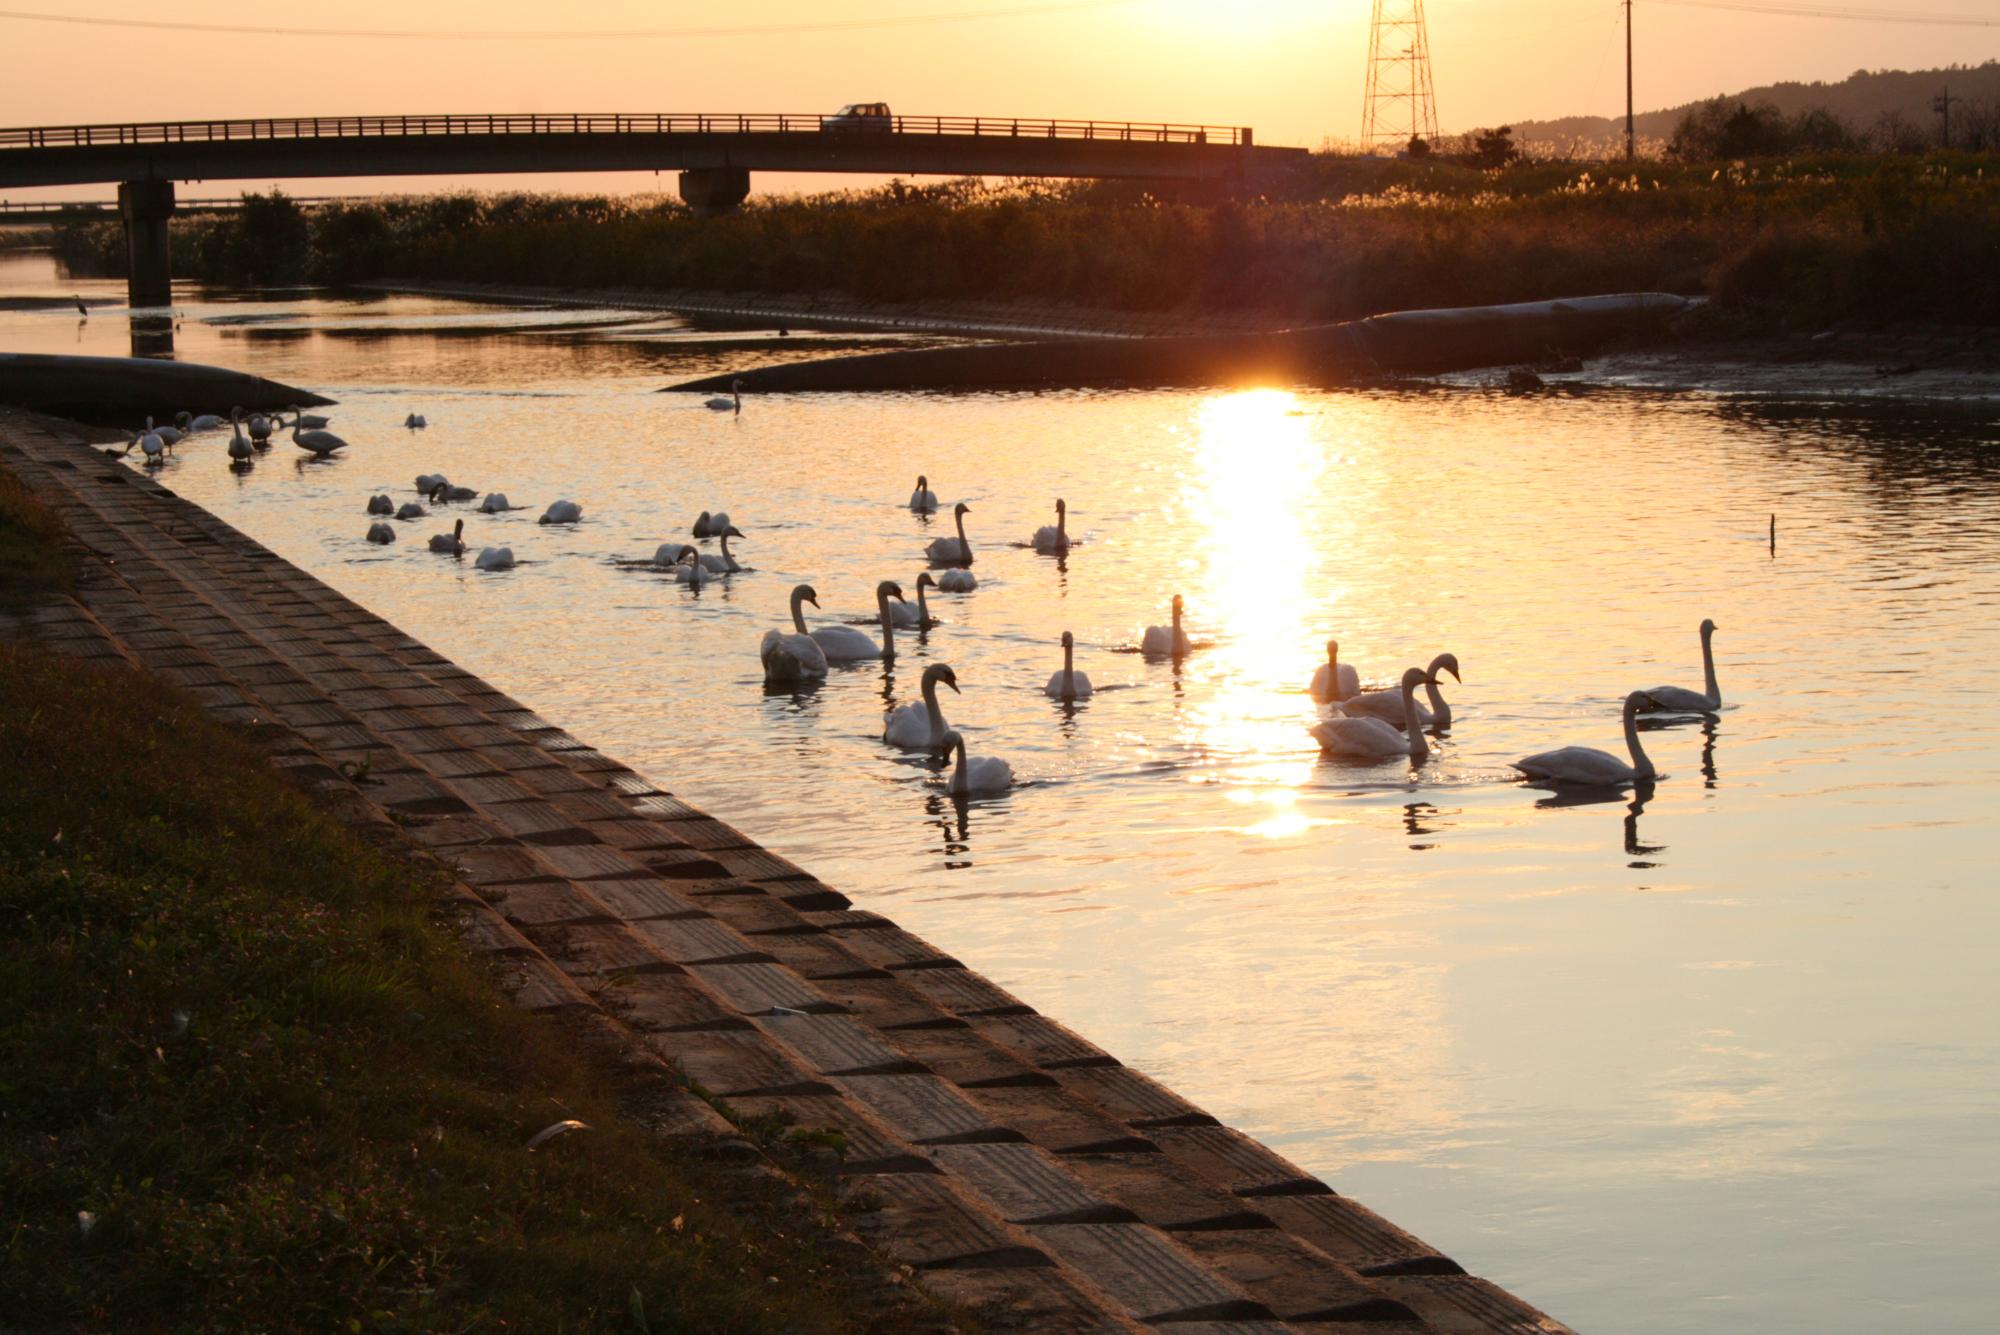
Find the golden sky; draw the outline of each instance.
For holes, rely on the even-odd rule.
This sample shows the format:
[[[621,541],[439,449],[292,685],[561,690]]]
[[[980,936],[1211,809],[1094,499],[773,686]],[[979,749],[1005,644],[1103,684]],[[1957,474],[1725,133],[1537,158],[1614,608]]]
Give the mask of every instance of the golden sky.
[[[462,111],[826,111],[853,100],[887,100],[897,112],[1188,121],[1255,126],[1259,142],[1307,145],[1358,134],[1369,0],[1131,0],[1098,6],[934,25],[717,37],[592,40],[408,40],[171,32],[51,24],[0,17],[8,77],[0,81],[0,126],[249,116]],[[1614,0],[1431,0],[1427,7],[1440,120],[1446,132],[1518,119],[1623,111],[1621,8]],[[1640,110],[1777,80],[1839,80],[1857,68],[1915,68],[2000,55],[2000,31],[1753,15],[1643,1],[1637,7]],[[20,10],[194,23],[484,31],[743,25],[1017,9],[1035,0],[878,0],[866,7],[778,0],[724,7],[671,0],[600,0],[588,5],[529,4],[518,0],[353,1],[317,9],[238,0],[25,0]],[[1987,0],[1924,0],[1916,8],[1990,16]],[[650,177],[592,178],[589,188],[654,189]],[[333,192],[336,183],[312,183],[303,192]],[[584,177],[551,182],[583,189]]]

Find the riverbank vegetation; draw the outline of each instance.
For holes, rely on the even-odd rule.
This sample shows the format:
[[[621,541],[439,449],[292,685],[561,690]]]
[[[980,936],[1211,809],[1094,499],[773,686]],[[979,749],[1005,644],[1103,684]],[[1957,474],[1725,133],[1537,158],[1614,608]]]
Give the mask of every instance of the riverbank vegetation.
[[[414,864],[366,846],[284,784],[250,744],[211,722],[196,702],[155,680],[0,643],[0,951],[0,1311],[9,1330],[786,1330],[941,1329],[947,1322],[907,1286],[889,1284],[867,1254],[831,1242],[838,1223],[771,1174],[727,1169],[622,1121],[618,1094],[551,1021],[515,1012],[440,917],[438,885]],[[526,1150],[534,1131],[568,1117],[592,1127]],[[14,493],[0,490],[0,535],[17,523]]]
[[[1440,154],[1389,160],[1320,153],[1258,198],[1189,203],[1116,183],[952,183],[754,200],[735,215],[703,219],[670,199],[505,195],[390,198],[307,210],[271,196],[235,215],[176,220],[174,260],[181,275],[235,283],[330,283],[376,278],[831,295],[863,300],[1034,300],[1137,311],[1257,313],[1285,319],[1343,319],[1388,310],[1649,289],[1715,297],[1716,318],[1758,328],[1819,327],[1835,320],[1989,322],[2000,316],[2000,155],[1867,156],[1847,153],[1712,161],[1683,158],[1616,164],[1505,160],[1504,136],[1486,141],[1485,165]],[[115,229],[79,228],[61,237],[62,257],[80,271],[114,271],[123,258]]]

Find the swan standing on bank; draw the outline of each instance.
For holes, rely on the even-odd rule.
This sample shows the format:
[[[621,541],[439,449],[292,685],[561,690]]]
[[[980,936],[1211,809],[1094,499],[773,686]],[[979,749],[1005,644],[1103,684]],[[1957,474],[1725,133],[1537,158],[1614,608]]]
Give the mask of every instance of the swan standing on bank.
[[[1045,688],[1045,692],[1049,697],[1064,701],[1072,701],[1089,698],[1093,693],[1093,687],[1087,675],[1074,670],[1073,661],[1074,638],[1071,632],[1066,630],[1062,635],[1061,641],[1064,657],[1064,667],[1052,675]]]
[[[939,582],[926,571],[919,574],[915,583],[917,594],[917,603],[912,605],[906,601],[895,603],[888,609],[898,628],[925,630],[940,624],[939,620],[929,614],[925,597],[925,589],[939,586]]]
[[[544,514],[538,521],[541,524],[572,524],[580,521],[582,510],[581,505],[571,500],[563,499],[550,504]]]
[[[957,731],[947,731],[941,745],[954,753],[954,768],[948,784],[948,791],[955,797],[967,797],[979,794],[1003,792],[1013,785],[1014,778],[1010,763],[998,757],[977,757],[968,759],[963,738]]]
[[[828,662],[854,662],[894,658],[894,624],[887,607],[891,598],[901,600],[904,596],[898,584],[887,580],[879,582],[876,591],[883,642],[878,646],[871,637],[852,627],[841,625],[822,627],[810,632],[810,636],[818,645]]]
[[[908,503],[908,509],[917,513],[934,513],[938,506],[937,496],[929,489],[927,476],[919,475],[915,488],[911,494]]]
[[[1452,714],[1438,687],[1436,675],[1439,671],[1449,671],[1455,680],[1463,681],[1455,654],[1443,653],[1436,656],[1429,665],[1425,686],[1431,707],[1413,701],[1418,726],[1444,729],[1450,726]],[[1384,690],[1361,693],[1338,702],[1343,712],[1350,716],[1378,718],[1400,730],[1407,726],[1406,702],[1401,690]]]
[[[1066,531],[1066,503],[1060,498],[1056,500],[1057,523],[1053,526],[1042,526],[1033,534],[1032,545],[1036,551],[1045,554],[1062,554],[1067,552],[1071,544]]]
[[[732,380],[730,397],[712,397],[706,400],[704,406],[710,410],[721,411],[732,411],[740,414],[742,408],[741,391],[744,381],[739,377]]]
[[[1181,657],[1191,652],[1192,646],[1182,626],[1184,602],[1181,595],[1176,594],[1171,601],[1172,621],[1170,627],[1154,626],[1147,627],[1142,638],[1141,653],[1151,657]]]
[[[1408,729],[1407,735],[1379,718],[1341,716],[1323,721],[1309,730],[1327,754],[1343,759],[1377,763],[1406,753],[1412,765],[1422,765],[1431,754],[1422,727]],[[1412,667],[1402,677],[1400,690],[1406,710],[1415,708],[1414,693],[1416,686],[1429,679],[1424,669]]]
[[[1328,660],[1316,670],[1309,687],[1310,696],[1318,703],[1339,703],[1360,694],[1360,679],[1356,668],[1339,661],[1338,640],[1330,639],[1326,643]]]
[[[320,458],[325,458],[346,447],[347,443],[343,438],[323,429],[301,430],[301,423],[306,419],[302,417],[294,420],[292,437],[295,444]]]
[[[1531,756],[1512,762],[1513,766],[1531,781],[1594,786],[1611,786],[1650,781],[1657,777],[1655,767],[1643,750],[1638,736],[1636,717],[1644,705],[1648,693],[1636,691],[1625,697],[1622,718],[1626,744],[1632,763],[1628,764],[1603,751],[1588,747],[1572,746]]]
[[[476,558],[475,565],[479,570],[505,570],[515,568],[515,556],[510,546],[483,548]]]
[[[1720,709],[1721,697],[1714,667],[1711,640],[1717,625],[1710,619],[1704,619],[1699,627],[1706,687],[1705,693],[1698,693],[1685,688],[1673,686],[1659,686],[1639,693],[1642,698],[1641,712],[1714,713]]]
[[[452,534],[433,534],[429,540],[429,550],[434,553],[448,554],[461,557],[466,549],[462,539],[464,520],[457,520]]]
[[[927,546],[927,558],[933,566],[970,566],[973,562],[973,555],[965,535],[964,517],[969,511],[969,506],[960,501],[954,508],[957,536],[933,539]]]
[[[884,741],[901,749],[936,751],[943,747],[949,731],[937,699],[937,689],[940,682],[959,693],[953,668],[944,664],[933,664],[925,668],[921,681],[922,703],[905,705],[885,715]]]
[[[790,635],[775,629],[766,632],[759,647],[767,685],[794,685],[827,677],[828,665],[824,653],[807,632],[802,611],[803,603],[810,602],[818,608],[816,593],[809,584],[796,585],[790,596],[793,631]]]

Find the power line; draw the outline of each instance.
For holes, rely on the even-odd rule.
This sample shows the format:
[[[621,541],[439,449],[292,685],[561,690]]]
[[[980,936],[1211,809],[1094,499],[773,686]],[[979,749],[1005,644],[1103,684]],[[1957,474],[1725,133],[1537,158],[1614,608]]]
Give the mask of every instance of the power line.
[[[1911,11],[1896,9],[1836,7],[1811,4],[1790,4],[1777,0],[1647,0],[1651,3],[1777,16],[1846,20],[1850,21],[1931,26],[2000,27],[2000,18],[1972,16],[1931,11]]]
[[[1001,8],[866,18],[817,20],[759,25],[628,29],[493,30],[300,28],[263,25],[207,23],[100,17],[0,9],[0,20],[162,31],[297,38],[520,41],[673,38],[704,38],[793,34],[923,26],[1076,12],[1132,5],[1142,0],[1059,0]]]

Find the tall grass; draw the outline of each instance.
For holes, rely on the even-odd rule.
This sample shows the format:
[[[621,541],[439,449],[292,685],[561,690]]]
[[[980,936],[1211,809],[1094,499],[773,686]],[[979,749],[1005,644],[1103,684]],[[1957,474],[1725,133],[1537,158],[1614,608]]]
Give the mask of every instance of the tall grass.
[[[1638,288],[1711,295],[1742,316],[1779,324],[1849,317],[1989,321],[2000,315],[2000,159],[1948,154],[1921,161],[1846,156],[1748,163],[1644,163],[1631,170],[1534,160],[1487,172],[1451,162],[1366,159],[1323,153],[1258,199],[1184,203],[1128,185],[966,182],[753,201],[735,215],[702,219],[672,200],[510,195],[412,197],[329,207],[285,222],[289,244],[251,244],[253,225],[276,237],[285,205],[233,217],[193,218],[175,228],[176,262],[186,274],[240,282],[416,278],[573,286],[832,294],[867,300],[1043,300],[1137,311],[1256,312],[1289,319],[1340,319],[1398,308],[1495,302]],[[254,268],[231,257],[257,254]]]

